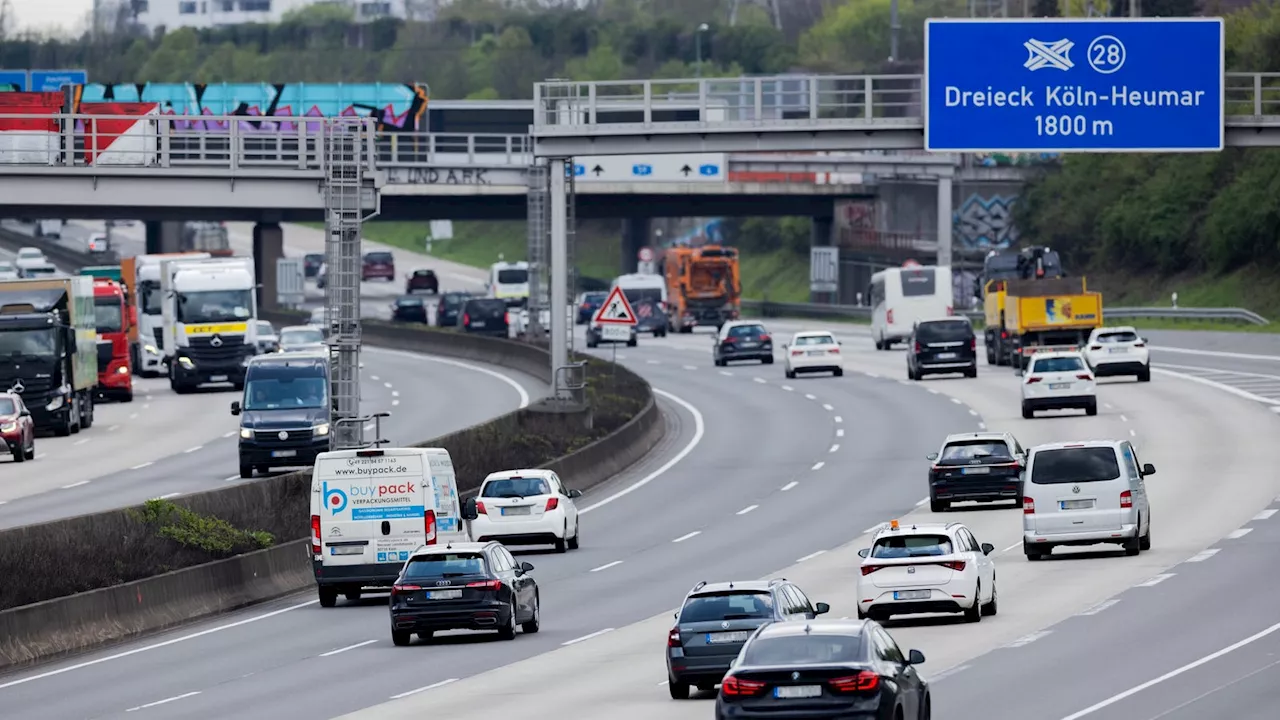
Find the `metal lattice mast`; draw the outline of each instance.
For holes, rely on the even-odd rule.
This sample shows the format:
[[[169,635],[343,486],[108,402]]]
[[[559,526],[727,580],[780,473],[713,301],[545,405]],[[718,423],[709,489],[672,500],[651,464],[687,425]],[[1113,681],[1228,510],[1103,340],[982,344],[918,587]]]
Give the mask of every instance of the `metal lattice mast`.
[[[549,308],[549,280],[550,224],[549,201],[550,196],[548,163],[544,160],[539,160],[528,167],[527,224],[527,260],[529,264],[530,292],[528,307],[529,313],[529,336],[541,340],[546,329],[542,327],[541,318],[542,311]]]
[[[566,295],[571,303],[576,297],[579,271],[576,265],[576,200],[574,163],[572,159],[564,164],[566,173],[566,198],[567,220],[566,226],[568,271],[567,276],[568,287]],[[566,322],[567,335],[568,361],[573,362],[575,345],[575,335],[574,331],[575,323]],[[566,313],[566,308],[559,308],[557,312]]]
[[[326,321],[332,366],[332,394],[335,407],[331,448],[346,449],[366,446],[360,419],[359,354],[361,341],[360,314],[362,195],[364,183],[364,146],[367,132],[364,119],[335,118],[324,125],[326,234]]]

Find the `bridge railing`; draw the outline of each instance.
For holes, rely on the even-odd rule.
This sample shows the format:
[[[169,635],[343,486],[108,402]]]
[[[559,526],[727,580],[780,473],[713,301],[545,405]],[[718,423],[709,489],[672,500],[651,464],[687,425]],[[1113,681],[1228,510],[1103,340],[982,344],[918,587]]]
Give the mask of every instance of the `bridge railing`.
[[[393,132],[380,134],[376,142],[378,162],[385,167],[436,167],[452,163],[473,166],[501,166],[526,167],[533,162],[531,139],[526,135]]]

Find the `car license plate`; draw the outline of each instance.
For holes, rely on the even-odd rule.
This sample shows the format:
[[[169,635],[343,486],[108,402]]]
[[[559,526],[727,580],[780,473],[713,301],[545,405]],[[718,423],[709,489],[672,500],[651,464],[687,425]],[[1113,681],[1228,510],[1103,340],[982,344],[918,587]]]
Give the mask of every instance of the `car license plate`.
[[[436,590],[425,592],[427,599],[434,600],[458,599],[462,597],[462,589],[453,589],[451,590]]]
[[[276,451],[272,451],[271,456],[275,458],[295,457],[297,454],[297,450],[278,450]]]
[[[824,355],[824,351],[808,351],[807,354],[809,356],[820,356]]]
[[[502,516],[529,515],[531,508],[528,506],[522,506],[518,507],[508,507],[502,508]]]
[[[209,382],[224,382],[228,380],[228,375],[214,375],[209,378]]]
[[[1071,387],[1071,383],[1053,383],[1048,386],[1050,390],[1063,390],[1067,389]]]
[[[930,597],[932,591],[926,590],[910,590],[906,591],[894,591],[894,600],[909,600],[926,599]]]
[[[744,342],[740,345],[744,348],[753,348],[759,344],[755,342]]]
[[[335,556],[340,555],[358,555],[363,554],[364,548],[363,546],[339,546],[337,547],[330,547],[330,554]]]
[[[775,688],[775,697],[780,698],[805,698],[820,697],[822,693],[821,685],[805,685],[803,686],[781,686]]]
[[[1060,508],[1063,510],[1068,510],[1087,509],[1092,508],[1095,500],[1089,499],[1087,500],[1070,500],[1060,501]]]
[[[1123,353],[1127,352],[1127,348],[1121,347],[1116,348],[1109,348],[1107,353]]]
[[[723,644],[745,642],[751,634],[749,631],[739,631],[735,632],[707,633],[706,640],[706,644]]]
[[[936,357],[940,360],[945,360],[954,359],[957,357],[957,353],[951,352],[945,352],[943,353],[938,353]]]
[[[485,327],[485,321],[474,321],[470,324],[474,327],[480,328]]]
[[[989,474],[991,468],[985,467],[967,467],[962,469],[962,475],[985,474]]]

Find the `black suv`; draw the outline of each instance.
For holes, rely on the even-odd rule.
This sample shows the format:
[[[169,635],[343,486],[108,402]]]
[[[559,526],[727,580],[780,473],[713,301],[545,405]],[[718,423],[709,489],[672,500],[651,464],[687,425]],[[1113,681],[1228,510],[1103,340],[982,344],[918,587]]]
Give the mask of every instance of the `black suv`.
[[[392,321],[428,323],[427,305],[421,296],[407,295],[399,298],[391,305]]]
[[[473,297],[468,293],[464,292],[451,291],[440,294],[436,314],[436,325],[442,327],[450,327],[459,325],[464,304]]]
[[[909,342],[907,357],[907,373],[909,379],[920,381],[926,374],[940,374],[961,373],[970,378],[977,377],[976,336],[970,319],[963,317],[954,317],[945,319],[922,321],[916,324]]]
[[[475,298],[467,301],[463,307],[460,325],[465,332],[507,338],[509,334],[508,327],[508,308],[505,300],[493,298]]]
[[[944,512],[956,501],[990,501],[1013,500],[1017,508],[1022,506],[1026,452],[1015,437],[1008,433],[987,432],[957,434],[946,437],[939,452],[927,455],[932,464],[929,471],[929,496],[931,512]]]
[[[772,338],[763,325],[757,322],[747,321],[734,321],[725,324],[716,337],[713,352],[713,361],[716,366],[725,366],[729,361],[746,360],[759,360],[765,364],[772,364],[774,360]]]
[[[811,619],[830,611],[826,603],[812,603],[798,587],[783,578],[767,581],[754,581],[711,583],[701,582],[687,594],[680,610],[675,613],[676,624],[669,632],[667,650],[668,687],[672,699],[689,698],[691,684],[703,692],[712,690],[728,670],[743,645],[758,627],[774,622]]]
[[[480,630],[497,630],[499,639],[510,640],[515,638],[518,626],[526,633],[537,633],[540,628],[540,600],[537,582],[528,574],[534,569],[531,563],[518,561],[498,542],[467,542],[436,546],[423,546],[415,551],[403,568],[392,589],[389,603],[392,641],[397,646],[409,645],[412,633],[429,642],[435,631],[461,629]]]

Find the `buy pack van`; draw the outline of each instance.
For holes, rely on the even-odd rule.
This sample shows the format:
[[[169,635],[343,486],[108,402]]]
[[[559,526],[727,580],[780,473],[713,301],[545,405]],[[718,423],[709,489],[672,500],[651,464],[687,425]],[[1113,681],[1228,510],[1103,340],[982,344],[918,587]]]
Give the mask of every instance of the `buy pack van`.
[[[323,452],[315,460],[312,481],[311,515],[313,566],[321,606],[333,607],[340,592],[350,600],[358,599],[364,588],[389,588],[414,550],[425,545],[469,540],[461,516],[454,465],[447,450],[438,448],[383,448]]]

